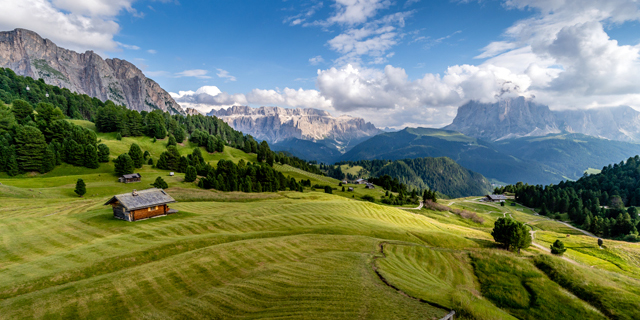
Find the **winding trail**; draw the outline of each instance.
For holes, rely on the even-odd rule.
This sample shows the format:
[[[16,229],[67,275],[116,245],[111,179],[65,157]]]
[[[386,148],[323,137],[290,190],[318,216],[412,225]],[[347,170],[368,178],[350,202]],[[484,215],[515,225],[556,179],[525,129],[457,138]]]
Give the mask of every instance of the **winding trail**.
[[[555,221],[560,223],[568,227],[578,231],[582,233],[587,236],[598,239],[596,238],[599,238],[593,234],[589,232],[573,226],[567,223],[561,221],[555,220]]]
[[[410,210],[418,210],[422,209],[424,205],[423,201],[420,201],[420,202],[419,206],[415,208],[411,208],[397,207],[397,209]]]

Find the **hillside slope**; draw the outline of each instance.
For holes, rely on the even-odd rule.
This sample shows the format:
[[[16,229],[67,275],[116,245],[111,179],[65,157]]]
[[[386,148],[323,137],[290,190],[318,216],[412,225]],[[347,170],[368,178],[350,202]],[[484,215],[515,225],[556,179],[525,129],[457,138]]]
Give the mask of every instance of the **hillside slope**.
[[[79,94],[86,94],[104,101],[111,100],[117,104],[124,105],[131,109],[141,111],[151,111],[157,109],[174,114],[185,114],[184,110],[175,102],[173,98],[154,81],[148,78],[134,65],[124,60],[114,58],[105,60],[92,51],[79,53],[59,47],[50,40],[41,38],[37,33],[23,29],[17,29],[7,32],[0,32],[0,67],[9,68],[19,75],[31,77],[35,79],[41,78],[48,84],[68,89]]]
[[[488,178],[509,183],[515,183],[519,181],[526,181],[533,184],[555,182],[560,181],[563,177],[561,173],[547,166],[531,161],[522,160],[503,153],[498,150],[490,143],[466,136],[457,132],[444,130],[423,128],[408,128],[398,132],[380,134],[358,145],[341,157],[341,161],[348,161],[382,159],[397,160],[430,157],[448,157],[467,169],[477,172]]]

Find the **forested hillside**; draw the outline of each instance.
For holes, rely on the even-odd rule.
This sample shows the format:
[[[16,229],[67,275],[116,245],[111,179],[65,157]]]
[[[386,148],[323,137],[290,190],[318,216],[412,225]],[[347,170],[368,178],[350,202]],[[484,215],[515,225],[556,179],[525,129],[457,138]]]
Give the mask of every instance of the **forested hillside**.
[[[466,168],[479,173],[488,178],[508,183],[515,183],[519,181],[527,181],[535,184],[540,183],[544,184],[562,180],[563,175],[549,167],[533,161],[519,159],[499,151],[490,143],[466,136],[457,132],[444,130],[423,128],[407,128],[399,132],[385,133],[380,134],[356,146],[342,157],[342,161],[349,161],[383,159],[395,160],[411,158],[438,157],[447,157]]]
[[[346,177],[353,179],[357,177],[352,174],[342,172],[340,167],[344,165],[351,167],[362,167],[367,173],[367,177],[381,177],[387,175],[410,187],[420,190],[430,189],[451,197],[462,197],[485,194],[490,192],[492,188],[488,180],[482,175],[462,167],[449,158],[442,157],[440,158],[427,158],[407,159],[391,161],[387,160],[365,160],[339,163],[329,171],[329,175],[337,178]]]
[[[566,213],[573,223],[599,236],[636,241],[640,224],[639,212],[637,208],[640,204],[640,156],[635,156],[624,162],[604,167],[600,174],[589,175],[585,174],[580,180],[562,182],[557,185],[541,186],[535,186],[520,183],[496,189],[496,193],[509,192],[515,192],[517,201],[527,206],[540,208],[540,214],[557,217],[561,214]]]
[[[117,106],[111,101],[102,102],[98,99],[78,94],[25,77],[16,76],[11,69],[0,69],[0,172],[5,172],[11,176],[26,172],[35,172],[45,173],[64,162],[77,166],[97,168],[100,162],[109,162],[110,149],[97,141],[95,132],[69,122],[68,118],[94,121],[98,132],[115,132],[119,138],[126,137],[148,136],[158,140],[168,138],[168,149],[158,160],[158,168],[182,172],[192,165],[203,177],[213,170],[208,164],[178,155],[171,147],[183,142],[189,134],[189,140],[211,152],[221,152],[226,145],[250,153],[258,153],[258,162],[273,166],[275,161],[321,175],[318,168],[299,159],[272,152],[264,140],[260,145],[251,137],[233,129],[223,121],[215,117],[171,115],[160,110],[150,112],[129,110],[123,106]],[[127,173],[132,170],[128,162],[132,160],[128,153],[119,156],[117,164],[128,169],[118,173]],[[224,186],[231,191],[240,190],[240,184]],[[274,181],[272,186],[265,190],[277,189]],[[254,185],[253,190],[259,189]]]

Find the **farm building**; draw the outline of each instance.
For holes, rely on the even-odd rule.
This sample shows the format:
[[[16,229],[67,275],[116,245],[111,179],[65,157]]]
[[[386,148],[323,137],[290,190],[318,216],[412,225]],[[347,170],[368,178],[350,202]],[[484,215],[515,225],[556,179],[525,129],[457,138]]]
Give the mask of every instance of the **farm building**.
[[[370,189],[375,189],[375,185],[374,185],[370,183],[366,183],[366,184],[365,188]]]
[[[346,180],[342,180],[341,183],[344,184],[348,184],[348,181]]]
[[[349,187],[348,190],[349,192],[353,192],[354,190],[354,188],[353,187]]]
[[[127,174],[120,177],[118,178],[119,182],[124,183],[128,183],[141,182],[141,176],[139,173],[136,173],[132,174]]]
[[[143,219],[175,213],[179,211],[169,208],[167,204],[177,202],[162,189],[154,188],[140,191],[133,190],[133,192],[114,196],[103,205],[111,205],[113,209],[114,217],[131,222]]]
[[[367,180],[363,179],[359,179],[354,182],[356,184],[367,184],[368,182]]]
[[[488,195],[485,197],[485,201],[490,202],[504,202],[507,200],[506,196],[502,195]]]

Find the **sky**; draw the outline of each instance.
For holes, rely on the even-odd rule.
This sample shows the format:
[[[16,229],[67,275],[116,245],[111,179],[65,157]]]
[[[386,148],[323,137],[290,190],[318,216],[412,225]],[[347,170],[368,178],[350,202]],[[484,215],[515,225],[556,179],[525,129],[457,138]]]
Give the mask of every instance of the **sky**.
[[[640,108],[640,3],[632,0],[314,0],[193,1],[179,0],[0,0],[0,30],[29,29],[63,47],[78,51],[93,50],[105,58],[120,58],[130,61],[169,92],[179,103],[202,111],[234,105],[297,107],[322,109],[334,114],[361,117],[379,127],[442,127],[452,122],[458,107],[472,100],[490,103],[509,97],[524,96],[554,109],[577,109],[625,105]]]

